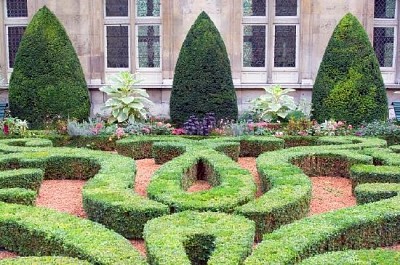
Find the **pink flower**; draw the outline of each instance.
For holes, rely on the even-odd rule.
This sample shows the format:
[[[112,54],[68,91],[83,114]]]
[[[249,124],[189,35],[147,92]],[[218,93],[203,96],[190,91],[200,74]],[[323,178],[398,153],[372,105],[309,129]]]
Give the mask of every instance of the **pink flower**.
[[[163,123],[161,122],[157,122],[156,125],[158,127],[162,127],[163,125]]]
[[[125,134],[123,128],[119,127],[116,129],[115,135],[117,136],[117,139],[121,139]]]
[[[351,130],[353,129],[353,126],[352,125],[348,125],[348,129]]]
[[[275,136],[278,137],[282,137],[283,136],[283,132],[281,132],[277,131],[276,133],[275,131]]]

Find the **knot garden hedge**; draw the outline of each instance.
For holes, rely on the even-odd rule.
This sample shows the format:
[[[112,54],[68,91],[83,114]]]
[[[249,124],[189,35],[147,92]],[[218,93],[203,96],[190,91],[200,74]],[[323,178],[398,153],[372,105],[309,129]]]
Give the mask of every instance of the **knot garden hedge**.
[[[318,264],[341,260],[375,260],[380,264],[400,263],[400,254],[394,251],[379,250],[345,251],[323,254],[329,251],[374,248],[400,242],[400,146],[386,147],[386,141],[375,138],[339,137],[320,137],[315,142],[316,146],[285,148],[285,140],[273,137],[221,138],[201,140],[162,136],[126,138],[117,142],[117,151],[125,156],[92,150],[51,146],[51,141],[43,139],[12,139],[0,141],[0,239],[0,245],[19,254],[39,256],[0,261],[0,264],[90,264],[294,264]],[[83,205],[90,221],[44,208],[33,207],[38,188],[43,179],[88,179],[83,191]],[[311,184],[308,176],[330,175],[351,178],[358,206],[306,218],[311,198]],[[136,167],[131,157],[136,159],[154,157],[157,163],[164,164],[153,176],[148,191],[148,198],[134,194]],[[233,162],[243,155],[257,157],[257,169],[261,179],[263,194],[256,199],[256,187],[250,173]],[[147,261],[140,255],[125,238],[145,238],[147,251]],[[209,190],[193,193],[185,192],[199,177],[207,180],[213,187]],[[253,241],[262,242],[252,251]]]

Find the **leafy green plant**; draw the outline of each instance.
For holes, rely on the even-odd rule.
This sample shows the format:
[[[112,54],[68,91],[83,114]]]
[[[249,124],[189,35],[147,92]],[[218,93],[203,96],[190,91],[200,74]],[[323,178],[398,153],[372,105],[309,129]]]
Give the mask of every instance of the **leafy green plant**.
[[[253,106],[253,110],[258,112],[262,120],[268,121],[275,120],[279,118],[284,118],[292,111],[296,110],[297,106],[294,101],[294,98],[287,94],[296,91],[293,89],[283,89],[278,85],[273,86],[264,88],[265,94],[261,95],[256,99],[252,101]]]
[[[28,131],[28,124],[26,120],[22,120],[16,117],[7,117],[0,124],[5,135],[9,135],[13,136],[17,135],[22,136],[26,136],[29,134]]]
[[[10,110],[13,115],[28,121],[32,128],[42,128],[47,116],[59,115],[63,118],[72,117],[80,120],[85,119],[89,116],[90,110],[89,93],[82,68],[75,50],[63,26],[54,14],[45,6],[36,13],[27,27],[19,47],[15,60],[14,69],[10,79],[9,92],[9,100]]]
[[[154,104],[148,99],[149,97],[145,89],[134,87],[142,81],[135,79],[134,75],[128,72],[124,71],[118,74],[113,76],[110,78],[111,84],[100,88],[101,91],[107,94],[110,98],[106,101],[104,109],[112,112],[109,121],[111,123],[117,122],[119,123],[129,121],[133,122],[136,120],[146,120],[148,112],[146,108],[146,104],[149,105]]]

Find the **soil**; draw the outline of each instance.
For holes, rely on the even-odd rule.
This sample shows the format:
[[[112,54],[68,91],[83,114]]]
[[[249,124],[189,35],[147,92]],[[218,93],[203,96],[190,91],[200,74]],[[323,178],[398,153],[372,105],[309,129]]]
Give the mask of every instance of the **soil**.
[[[73,180],[47,180],[42,183],[38,197],[36,202],[37,206],[51,208],[72,214],[82,218],[87,217],[82,206],[82,189],[85,182]],[[326,177],[311,177],[313,187],[312,192],[312,199],[310,209],[310,215],[313,215],[346,207],[354,206],[356,202],[354,197],[351,193],[351,184],[350,180],[344,178]],[[161,166],[155,164],[153,159],[136,160],[138,170],[135,182],[135,191],[142,196],[147,196],[146,190],[152,175]],[[260,180],[256,168],[256,162],[255,158],[246,158],[239,158],[238,164],[242,167],[247,169],[251,172],[258,187],[257,192],[257,196],[262,195]],[[207,181],[198,181],[187,191],[191,192],[195,192],[212,188]],[[145,244],[143,240],[130,240],[132,246],[139,250],[144,255],[146,255]],[[0,259],[16,257],[17,255],[11,252],[0,249]],[[386,248],[400,251],[400,245]]]

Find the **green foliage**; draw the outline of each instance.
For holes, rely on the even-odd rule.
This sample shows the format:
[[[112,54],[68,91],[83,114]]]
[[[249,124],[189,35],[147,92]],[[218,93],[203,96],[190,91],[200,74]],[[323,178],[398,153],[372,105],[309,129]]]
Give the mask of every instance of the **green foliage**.
[[[238,112],[236,95],[232,79],[230,64],[225,45],[221,36],[214,24],[206,13],[202,12],[194,23],[187,35],[180,51],[179,57],[176,65],[173,85],[170,102],[170,114],[172,121],[180,125],[192,115],[199,117],[204,117],[206,113],[214,112],[217,120],[224,119],[237,119]]]
[[[290,112],[295,111],[297,107],[292,96],[286,94],[296,91],[293,89],[283,89],[278,85],[273,86],[264,88],[265,94],[261,95],[256,99],[252,101],[254,111],[260,116],[260,119],[267,121],[275,120],[279,118],[285,119]]]
[[[348,265],[352,264],[363,265],[378,264],[383,265],[387,265],[400,264],[400,253],[390,250],[377,249],[375,250],[352,250],[332,252],[320,255],[304,260],[300,265],[322,265],[320,264],[329,265],[345,264]]]
[[[125,71],[111,77],[111,85],[104,86],[100,88],[100,91],[105,92],[109,97],[105,104],[104,109],[111,112],[111,116],[109,119],[110,123],[116,122],[120,123],[126,121],[135,122],[135,120],[145,120],[147,116],[146,104],[151,106],[152,102],[148,98],[149,96],[145,89],[138,88],[134,87],[141,81],[135,79],[134,75]]]
[[[43,7],[36,13],[27,27],[16,56],[14,68],[10,81],[9,94],[10,110],[13,116],[17,116],[22,119],[25,119],[35,128],[42,126],[47,116],[60,115],[65,118],[68,117],[82,119],[89,117],[90,108],[89,97],[87,86],[79,60],[70,40],[64,28],[58,19],[47,7]]]
[[[388,102],[385,88],[376,56],[366,33],[363,27],[359,22],[356,17],[349,13],[341,20],[334,31],[324,54],[313,89],[312,101],[313,109],[313,116],[317,121],[321,122],[327,119],[344,120],[351,124],[357,125],[365,121],[369,122],[375,120],[385,120],[388,116]]]
[[[66,264],[73,265],[90,265],[91,263],[73,258],[65,257],[61,257],[45,256],[43,257],[30,257],[16,258],[10,259],[0,260],[0,265],[40,265],[38,264],[45,265],[62,265]]]
[[[28,256],[39,255],[48,256],[52,255],[67,256],[79,258],[86,260],[94,264],[146,264],[138,251],[133,249],[128,241],[118,234],[97,223],[67,214],[44,208],[2,203],[0,201],[0,245],[10,250],[15,251],[22,255]]]
[[[146,224],[144,233],[148,252],[149,264],[175,265],[205,264],[216,265],[241,264],[252,248],[254,233],[254,223],[243,217],[218,213],[207,212],[203,213],[187,211],[155,219],[150,221]],[[193,251],[187,256],[185,251]]]

